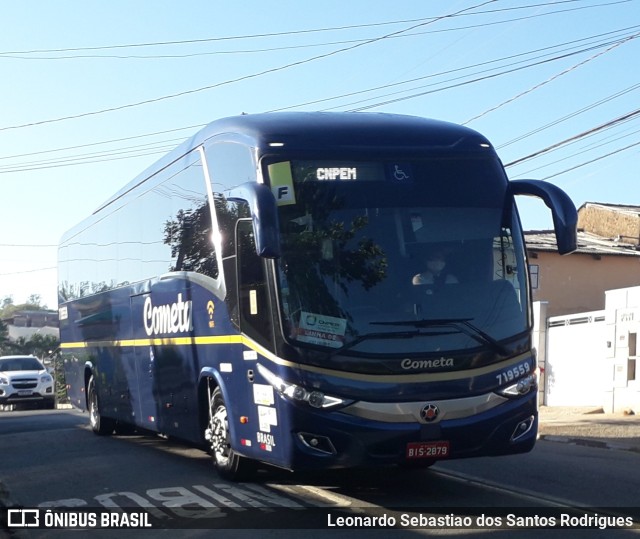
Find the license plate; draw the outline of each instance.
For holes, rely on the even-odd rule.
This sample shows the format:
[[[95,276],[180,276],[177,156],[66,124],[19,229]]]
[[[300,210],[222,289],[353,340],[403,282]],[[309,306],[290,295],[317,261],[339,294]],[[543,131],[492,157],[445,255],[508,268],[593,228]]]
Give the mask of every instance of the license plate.
[[[406,459],[420,459],[424,458],[433,459],[439,459],[448,458],[450,453],[450,445],[449,441],[437,441],[433,442],[411,442],[407,444],[406,453]]]
[[[23,396],[29,396],[33,394],[33,391],[31,390],[19,390],[18,393],[18,395]]]

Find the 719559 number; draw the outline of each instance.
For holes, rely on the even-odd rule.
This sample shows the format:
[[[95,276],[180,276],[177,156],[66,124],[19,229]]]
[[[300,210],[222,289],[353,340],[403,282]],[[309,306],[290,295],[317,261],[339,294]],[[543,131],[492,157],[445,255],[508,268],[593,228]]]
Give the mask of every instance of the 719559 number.
[[[531,372],[531,365],[527,362],[528,363],[523,363],[501,372],[496,375],[499,384],[502,384],[513,381],[518,378],[526,375]]]

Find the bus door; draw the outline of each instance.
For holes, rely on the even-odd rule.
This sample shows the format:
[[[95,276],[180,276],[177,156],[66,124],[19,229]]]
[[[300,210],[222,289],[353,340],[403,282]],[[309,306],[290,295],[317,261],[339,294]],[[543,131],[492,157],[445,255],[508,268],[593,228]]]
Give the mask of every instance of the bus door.
[[[269,350],[273,350],[273,311],[270,302],[265,267],[265,260],[257,255],[252,222],[250,219],[241,219],[237,221],[236,236],[239,315],[241,332],[251,340]],[[270,461],[282,461],[285,443],[279,433],[283,426],[277,410],[277,401],[272,386],[252,380],[258,367],[255,362],[247,363],[247,375],[251,369],[254,375],[237,378],[237,383],[246,383],[251,380],[249,388],[237,392],[237,395],[245,395],[247,400],[244,404],[252,413],[253,418],[249,425],[254,446],[261,460]],[[261,361],[259,352],[254,351],[256,358]]]
[[[237,237],[236,241],[238,257],[238,283],[241,331],[249,337],[267,348],[271,348],[272,336],[272,312],[269,300],[264,264],[264,259],[257,255],[252,221],[248,219],[240,219],[237,223]]]

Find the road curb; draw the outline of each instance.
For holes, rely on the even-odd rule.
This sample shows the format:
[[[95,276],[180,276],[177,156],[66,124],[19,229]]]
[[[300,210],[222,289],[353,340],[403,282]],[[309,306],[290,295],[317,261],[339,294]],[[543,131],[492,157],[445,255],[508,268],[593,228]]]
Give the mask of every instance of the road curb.
[[[611,442],[574,437],[555,435],[541,435],[537,438],[540,440],[558,443],[563,443],[583,446],[603,449],[625,451],[629,452],[640,453],[640,448],[633,445],[621,443]]]

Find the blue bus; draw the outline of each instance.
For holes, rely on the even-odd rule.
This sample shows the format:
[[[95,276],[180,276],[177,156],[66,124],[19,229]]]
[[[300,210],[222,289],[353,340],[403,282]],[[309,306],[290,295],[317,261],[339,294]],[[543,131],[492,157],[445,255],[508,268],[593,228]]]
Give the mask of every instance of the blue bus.
[[[61,238],[59,249],[59,304],[61,345],[69,395],[74,405],[89,412],[91,428],[101,436],[138,428],[185,440],[209,451],[220,476],[236,480],[250,477],[261,463],[295,471],[378,466],[428,467],[439,460],[520,453],[532,450],[537,436],[537,378],[526,252],[514,195],[539,196],[551,210],[560,254],[576,249],[576,207],[557,186],[534,180],[509,181],[491,142],[475,131],[449,123],[401,115],[357,113],[277,113],[240,116],[214,121],[130,182]]]

